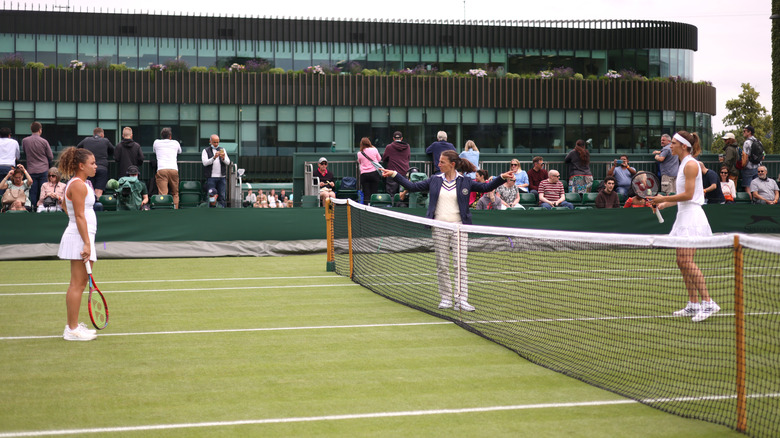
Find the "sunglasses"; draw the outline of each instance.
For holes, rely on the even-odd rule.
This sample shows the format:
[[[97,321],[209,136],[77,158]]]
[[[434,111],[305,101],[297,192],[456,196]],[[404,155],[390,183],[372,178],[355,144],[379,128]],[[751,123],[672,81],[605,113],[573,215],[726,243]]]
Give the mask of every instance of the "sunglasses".
[[[57,177],[57,175],[48,175],[49,178]]]
[[[730,172],[720,172],[720,174],[727,174]]]

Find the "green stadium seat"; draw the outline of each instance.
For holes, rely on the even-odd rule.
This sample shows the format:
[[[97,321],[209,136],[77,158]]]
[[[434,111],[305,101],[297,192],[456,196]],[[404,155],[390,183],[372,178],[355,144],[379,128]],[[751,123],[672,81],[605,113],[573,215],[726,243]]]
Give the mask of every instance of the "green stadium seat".
[[[360,200],[359,199],[358,189],[351,190],[341,189],[342,180],[340,179],[336,181],[334,188],[335,193],[336,191],[336,197],[339,199],[351,199],[356,201]]]
[[[112,194],[110,195],[104,195],[100,196],[98,200],[104,207],[104,211],[117,211],[117,198]]]
[[[369,202],[369,205],[376,207],[383,207],[392,205],[392,200],[389,194],[383,193],[376,193],[372,194]]]
[[[569,192],[565,193],[565,200],[575,205],[582,204],[582,197],[580,193],[567,193]]]
[[[306,195],[301,197],[301,204],[302,208],[315,208],[319,207],[319,196],[317,195]]]
[[[751,203],[752,201],[750,194],[747,192],[741,192],[741,191],[736,193],[735,203]]]
[[[158,194],[150,197],[150,205],[151,209],[174,209],[173,199],[172,195],[162,195]]]
[[[415,192],[408,195],[409,203],[409,207],[427,207],[428,202],[428,198],[427,193]]]
[[[599,193],[595,193],[589,192],[584,194],[583,195],[583,199],[582,204],[585,206],[591,206],[595,205],[595,200]]]
[[[400,204],[401,202],[405,202],[406,201],[401,201],[400,197],[400,193],[396,193],[393,197],[393,205],[396,206]]]
[[[179,208],[193,208],[197,207],[202,201],[201,192],[179,192]]]
[[[551,209],[556,210],[571,210],[567,207],[561,206],[556,206],[558,207],[554,207]]]
[[[533,207],[528,207],[527,210],[532,211],[539,211],[546,210],[542,207],[538,206],[531,206]]]
[[[575,206],[575,210],[584,210],[593,209],[593,207],[591,206]]]
[[[413,172],[410,176],[410,178],[409,178],[411,182],[419,182],[424,180],[428,177],[425,173],[421,172]]]
[[[519,204],[520,204],[526,207],[537,206],[538,202],[537,195],[533,193],[520,193],[520,197]]]
[[[179,193],[196,193],[200,194],[202,191],[202,185],[200,181],[180,181],[179,186]]]
[[[595,178],[592,182],[591,188],[590,190],[597,193],[598,192],[598,188],[602,181],[603,180],[595,180]]]

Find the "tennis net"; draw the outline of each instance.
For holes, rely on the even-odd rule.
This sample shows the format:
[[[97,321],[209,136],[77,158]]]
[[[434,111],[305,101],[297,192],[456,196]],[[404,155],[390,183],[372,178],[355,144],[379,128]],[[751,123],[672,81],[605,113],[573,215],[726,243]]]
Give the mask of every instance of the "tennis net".
[[[537,364],[673,414],[717,423],[756,436],[780,436],[780,243],[771,237],[736,234],[684,239],[667,236],[563,232],[449,224],[384,209],[368,207],[349,201],[336,200],[328,206],[328,257],[337,272],[387,298],[447,320],[510,349]],[[690,254],[702,273],[709,294],[721,310],[699,323],[672,313],[685,307],[689,297],[678,263]]]

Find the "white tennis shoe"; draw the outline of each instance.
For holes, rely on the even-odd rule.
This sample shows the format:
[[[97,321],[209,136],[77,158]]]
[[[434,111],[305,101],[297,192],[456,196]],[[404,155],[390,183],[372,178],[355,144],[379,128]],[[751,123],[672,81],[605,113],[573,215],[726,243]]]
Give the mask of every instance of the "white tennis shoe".
[[[475,307],[471,305],[467,302],[464,301],[459,303],[455,304],[454,309],[457,310],[462,310],[467,312],[471,312],[475,310]]]
[[[712,315],[718,312],[721,308],[712,300],[708,302],[703,302],[701,309],[692,319],[693,322],[699,322],[704,320],[708,318]]]
[[[697,315],[700,311],[701,307],[699,303],[688,302],[685,308],[677,311],[673,312],[673,316],[693,316]]]
[[[63,339],[70,341],[90,341],[96,339],[97,336],[95,332],[90,331],[82,322],[76,328],[71,330],[66,324],[63,335]]]
[[[438,306],[439,309],[445,309],[452,308],[452,301],[449,299],[442,299]]]

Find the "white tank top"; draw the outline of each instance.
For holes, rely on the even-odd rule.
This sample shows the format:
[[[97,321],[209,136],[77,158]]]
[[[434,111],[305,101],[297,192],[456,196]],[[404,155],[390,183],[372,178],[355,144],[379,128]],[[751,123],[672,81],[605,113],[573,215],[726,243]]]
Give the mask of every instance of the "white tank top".
[[[683,210],[697,206],[702,206],[705,202],[705,198],[703,190],[703,186],[701,170],[696,159],[692,156],[688,154],[680,163],[676,180],[676,193],[681,193],[685,191],[685,181],[684,168],[688,162],[692,161],[696,163],[696,175],[694,191],[692,199],[687,201],[678,202],[678,210]]]
[[[75,213],[72,201],[68,196],[68,190],[71,184],[77,181],[79,181],[86,184],[88,192],[85,201],[85,215],[89,234],[96,235],[97,227],[97,222],[95,213],[93,208],[95,201],[95,194],[90,181],[85,182],[77,177],[72,177],[65,188],[67,213],[69,220],[65,233],[73,233],[78,234],[78,229],[76,223]]]

